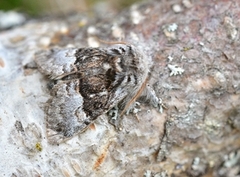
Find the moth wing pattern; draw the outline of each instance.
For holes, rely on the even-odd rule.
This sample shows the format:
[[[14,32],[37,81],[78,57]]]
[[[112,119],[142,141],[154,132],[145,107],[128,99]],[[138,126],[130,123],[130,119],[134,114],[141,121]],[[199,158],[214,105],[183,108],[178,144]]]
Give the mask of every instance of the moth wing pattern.
[[[38,51],[35,55],[35,61],[37,65],[39,70],[46,75],[50,76],[51,79],[57,79],[57,78],[72,72],[76,71],[74,64],[75,60],[76,62],[75,53],[77,49],[70,49],[72,48],[66,49],[61,49],[55,48],[55,49],[40,51]]]
[[[52,92],[53,97],[49,99],[45,108],[45,112],[47,117],[47,133],[49,142],[53,143],[58,143],[69,137],[73,136],[75,132],[79,132],[84,131],[91,122],[89,120],[83,110],[83,97],[79,93],[78,88],[79,90],[79,80],[72,80],[62,83],[58,83],[53,87]]]
[[[83,131],[96,119],[103,114],[107,112],[115,106],[118,106],[119,110],[123,112],[141,93],[144,89],[149,73],[149,68],[151,67],[151,63],[143,53],[132,45],[126,45],[121,44],[106,48],[90,48],[68,49],[53,49],[49,51],[40,52],[36,53],[35,60],[40,72],[41,72],[57,82],[53,87],[51,91],[52,97],[48,101],[46,105],[45,111],[47,123],[47,132],[50,142],[57,143]]]

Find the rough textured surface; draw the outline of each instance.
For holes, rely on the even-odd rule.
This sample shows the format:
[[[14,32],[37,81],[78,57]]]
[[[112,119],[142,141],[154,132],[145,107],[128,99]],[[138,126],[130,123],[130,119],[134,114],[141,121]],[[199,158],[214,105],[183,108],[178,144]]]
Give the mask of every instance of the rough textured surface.
[[[94,19],[89,19],[81,15],[70,16],[66,21],[57,20],[28,22],[23,26],[0,33],[0,135],[1,139],[0,148],[1,152],[0,161],[5,163],[0,166],[1,175],[6,176],[147,176],[196,176],[235,177],[240,175],[240,110],[240,70],[239,47],[240,1],[196,1],[182,0],[166,1],[153,1],[143,4],[135,5],[124,11],[116,17],[109,16],[103,19],[101,15]],[[108,123],[105,115],[99,119],[85,132],[65,143],[55,146],[48,144],[46,137],[46,127],[43,110],[44,104],[49,99],[49,92],[47,86],[47,79],[34,67],[33,58],[35,52],[42,49],[49,49],[56,46],[69,47],[103,46],[97,38],[108,41],[116,41],[120,39],[131,44],[146,48],[146,54],[153,59],[155,65],[152,69],[152,76],[150,81],[158,95],[162,100],[164,109],[162,115],[147,105],[141,105],[142,111],[137,113],[137,118],[131,114],[123,117],[123,126],[121,131],[117,131]]]

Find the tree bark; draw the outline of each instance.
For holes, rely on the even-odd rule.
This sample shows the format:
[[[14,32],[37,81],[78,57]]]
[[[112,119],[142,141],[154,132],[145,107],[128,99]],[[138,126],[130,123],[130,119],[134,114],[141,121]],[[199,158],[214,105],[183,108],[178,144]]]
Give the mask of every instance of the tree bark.
[[[148,177],[179,176],[196,176],[233,177],[240,176],[240,66],[239,49],[240,1],[227,1],[223,0],[213,1],[204,0],[200,1],[180,0],[169,1],[165,0],[159,1],[155,0],[139,4],[135,4],[116,16],[97,14],[92,19],[81,14],[72,15],[63,20],[59,19],[29,21],[23,25],[0,33],[0,128],[1,140],[0,173],[6,176],[120,176],[144,176]],[[108,123],[106,115],[101,116],[87,131],[57,146],[48,144],[46,133],[46,125],[43,108],[50,95],[47,87],[48,79],[37,70],[34,64],[34,53],[43,49],[50,49],[57,46],[63,48],[71,46],[78,47],[103,47],[108,46],[100,41],[116,41],[120,40],[144,49],[145,54],[154,61],[149,82],[162,102],[163,109],[162,113],[146,104],[141,104],[141,111],[134,115],[124,115],[122,119],[122,130],[118,131]]]

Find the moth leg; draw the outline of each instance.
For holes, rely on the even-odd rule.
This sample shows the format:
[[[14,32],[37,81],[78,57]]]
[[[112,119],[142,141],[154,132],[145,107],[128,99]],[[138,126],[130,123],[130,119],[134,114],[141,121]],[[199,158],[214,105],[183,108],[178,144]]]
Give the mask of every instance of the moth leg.
[[[121,114],[123,110],[121,108],[120,110],[118,106],[113,107],[111,110],[108,111],[109,120],[109,123],[113,125],[116,129],[120,129],[121,115]],[[137,112],[141,111],[140,104],[140,103],[136,101],[131,105],[130,106],[125,113],[127,115],[131,113],[135,114],[136,116]]]
[[[109,123],[113,125],[116,129],[120,129],[118,128],[119,126],[120,119],[119,121],[120,117],[120,112],[118,107],[117,105],[115,106],[111,109],[109,110],[107,114],[109,117]]]
[[[142,94],[139,98],[138,100],[139,100],[152,106],[155,108],[161,113],[163,112],[163,108],[165,108],[165,104],[164,106],[162,99],[158,97],[157,97],[156,93],[152,87],[148,84],[147,84]]]
[[[140,100],[138,101],[146,103],[156,108],[161,114],[163,112],[163,108],[166,108],[162,101],[162,99],[157,97],[156,93],[152,87],[148,84],[147,84],[143,92],[139,98],[136,100]],[[117,106],[116,106],[114,107],[108,111],[109,120],[109,124],[110,123],[115,126],[116,129],[119,129],[119,124],[120,126],[122,111],[124,111]],[[126,114],[132,113],[136,115],[140,110],[141,112],[140,103],[137,101],[136,101],[132,103],[126,111]]]

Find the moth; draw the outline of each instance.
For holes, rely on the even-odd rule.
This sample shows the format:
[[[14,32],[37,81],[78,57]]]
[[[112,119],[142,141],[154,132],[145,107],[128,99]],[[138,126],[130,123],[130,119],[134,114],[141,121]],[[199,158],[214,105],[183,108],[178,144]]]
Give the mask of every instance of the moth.
[[[150,59],[140,50],[132,45],[122,44],[114,45],[107,48],[81,48],[55,49],[37,52],[35,56],[35,61],[40,72],[50,77],[54,84],[51,90],[52,97],[47,101],[45,109],[47,128],[47,133],[49,141],[53,143],[58,143],[75,135],[82,132],[100,116],[106,113],[115,107],[118,107],[118,116],[122,115],[141,94],[148,93],[148,99],[155,108],[159,106],[159,100],[156,96],[155,92],[147,85],[149,74],[152,63]]]

